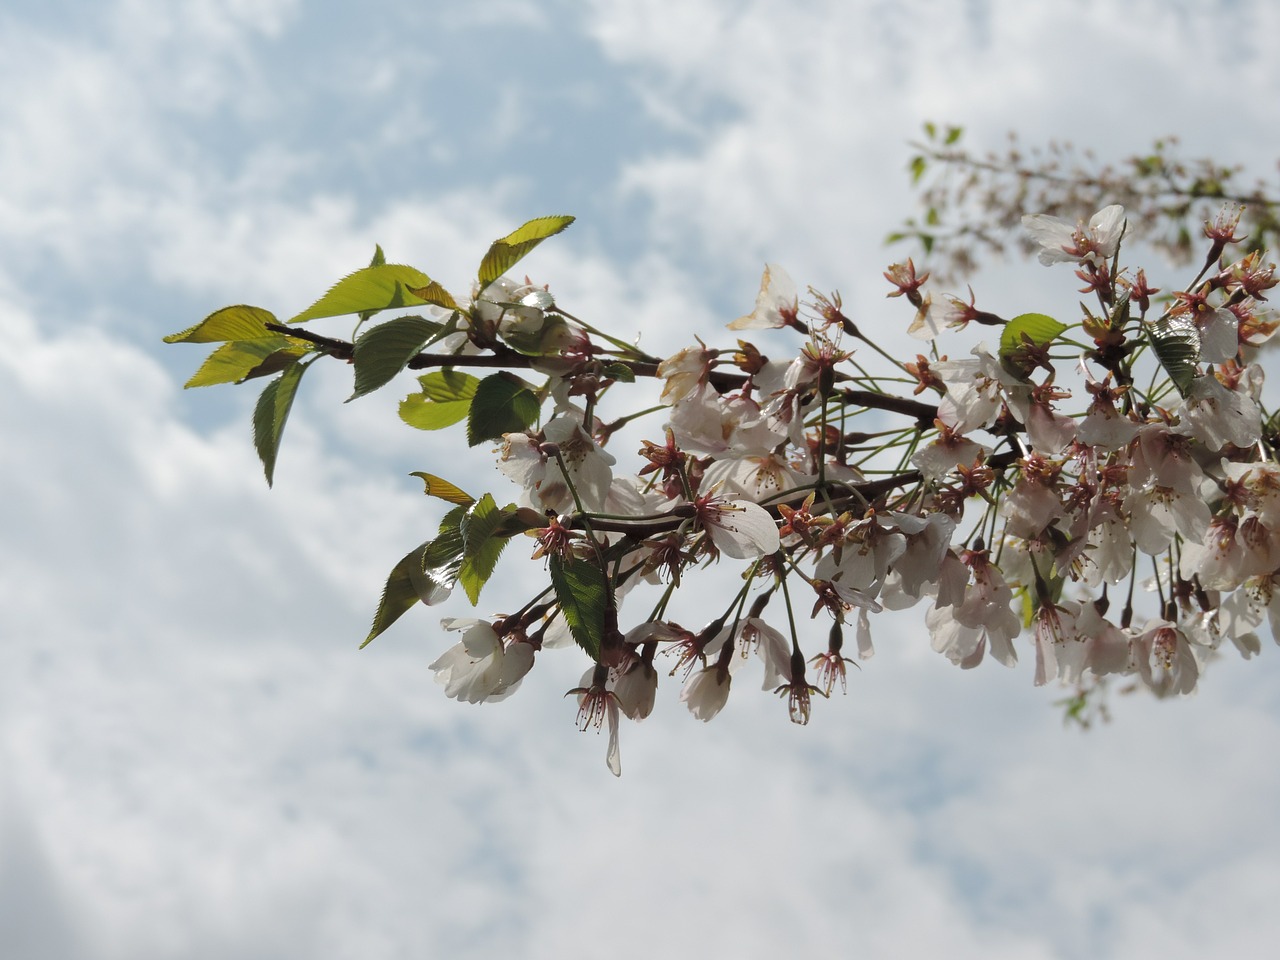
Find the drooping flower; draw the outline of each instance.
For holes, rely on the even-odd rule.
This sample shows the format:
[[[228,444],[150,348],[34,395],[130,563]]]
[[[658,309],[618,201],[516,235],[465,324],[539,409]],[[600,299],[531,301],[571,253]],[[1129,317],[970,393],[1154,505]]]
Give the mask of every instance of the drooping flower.
[[[726,499],[712,494],[696,498],[694,503],[695,515],[717,550],[734,559],[744,560],[755,559],[776,552],[781,544],[776,522],[768,512],[756,503],[743,499]]]
[[[503,700],[513,692],[533,664],[534,650],[530,644],[517,639],[508,646],[489,622],[471,619],[445,619],[442,624],[446,630],[465,630],[462,640],[439,657],[429,667],[435,674],[435,681],[445,687],[446,696],[470,703],[493,702]]]

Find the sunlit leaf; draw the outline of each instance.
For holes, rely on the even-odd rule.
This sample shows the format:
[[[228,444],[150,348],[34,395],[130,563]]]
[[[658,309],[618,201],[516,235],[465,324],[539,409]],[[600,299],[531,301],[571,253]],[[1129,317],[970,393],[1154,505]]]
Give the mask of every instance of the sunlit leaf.
[[[225,342],[214,350],[184,386],[190,388],[238,382],[260,367],[266,359],[287,346],[290,341],[282,335],[276,335],[269,339]],[[306,351],[302,348],[297,348],[300,354]]]
[[[409,475],[423,480],[425,485],[425,494],[452,503],[464,506],[469,506],[474,503],[475,499],[455,485],[433,474],[422,472],[414,472]]]
[[[268,384],[258,399],[253,416],[254,444],[262,462],[268,485],[272,486],[275,464],[281,438],[299,382],[309,363],[298,363],[291,366],[277,379]]]
[[[278,338],[281,334],[267,329],[266,323],[276,323],[276,318],[272,313],[262,308],[245,305],[236,305],[223,308],[211,314],[199,323],[183,331],[163,338],[165,343],[199,343],[229,341],[248,341]]]
[[[423,302],[436,305],[451,310],[460,309],[455,300],[444,287],[433,280],[429,285],[417,288],[410,288],[409,292]]]
[[[468,509],[460,524],[460,530],[464,547],[458,578],[473,605],[477,603],[480,592],[492,573],[500,556],[508,541],[508,537],[495,535],[506,519],[517,511],[515,507],[498,508],[491,495],[487,493]]]
[[[1000,337],[999,355],[1002,366],[1016,376],[1025,378],[1031,371],[1026,357],[1028,345],[1043,346],[1050,343],[1068,327],[1044,314],[1028,313],[1012,318],[1004,327]]]
[[[548,216],[530,220],[510,234],[494,242],[482,260],[478,273],[479,285],[482,290],[505,273],[544,240],[562,231],[575,220],[573,216]]]
[[[362,396],[384,385],[401,372],[440,328],[440,323],[418,316],[405,316],[380,324],[361,335],[355,342],[353,352],[355,371],[354,391],[349,400]]]
[[[382,263],[357,270],[336,283],[328,292],[309,307],[289,320],[291,324],[318,318],[351,314],[361,314],[386,309],[424,305],[426,301],[409,293],[410,289],[429,287],[433,283],[428,276],[415,268],[406,265]]]
[[[465,419],[480,381],[475,377],[457,370],[440,370],[418,377],[423,392],[409,395],[399,406],[400,419],[411,426],[425,430],[439,430]]]

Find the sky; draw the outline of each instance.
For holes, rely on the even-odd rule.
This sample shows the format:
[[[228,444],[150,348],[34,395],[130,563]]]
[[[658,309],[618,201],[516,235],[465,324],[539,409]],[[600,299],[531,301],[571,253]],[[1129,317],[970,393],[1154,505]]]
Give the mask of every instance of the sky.
[[[803,730],[787,722],[784,703],[746,689],[709,725],[691,719],[666,681],[653,717],[622,729],[622,778],[607,773],[604,736],[576,731],[570,689],[586,665],[576,650],[550,651],[509,701],[475,706],[446,700],[427,667],[454,640],[437,622],[469,608],[416,609],[365,650],[357,650],[387,571],[440,520],[410,470],[501,490],[487,451],[400,424],[394,387],[346,405],[349,372],[332,363],[303,384],[269,491],[251,445],[252,387],[182,390],[202,352],[160,341],[226,304],[251,303],[289,317],[370,256],[375,246],[463,292],[487,244],[534,215],[569,213],[579,220],[521,264],[573,312],[661,354],[726,333],[722,324],[751,309],[763,263],[780,262],[803,284],[842,291],[850,314],[905,350],[900,302],[884,300],[885,235],[914,211],[905,167],[924,121],[962,124],[973,147],[999,149],[1011,129],[1031,144],[1066,139],[1118,160],[1176,132],[1190,157],[1208,154],[1273,178],[1280,130],[1266,107],[1280,90],[1280,65],[1264,44],[1280,30],[1280,9],[1263,2],[760,2],[621,0],[330,3],[299,0],[17,0],[0,13],[0,646],[0,952],[12,960],[615,955],[1123,958],[1264,955],[1279,940],[1280,826],[1276,824],[1279,650],[1214,663],[1196,695],[1173,703],[1116,695],[1111,723],[1084,733],[1063,726],[1057,689],[1032,687],[1031,665],[960,672],[930,650],[919,611],[875,621],[876,654]],[[1014,261],[972,278],[989,309],[1006,314],[1075,304],[1072,277]],[[513,550],[481,613],[538,572]]]

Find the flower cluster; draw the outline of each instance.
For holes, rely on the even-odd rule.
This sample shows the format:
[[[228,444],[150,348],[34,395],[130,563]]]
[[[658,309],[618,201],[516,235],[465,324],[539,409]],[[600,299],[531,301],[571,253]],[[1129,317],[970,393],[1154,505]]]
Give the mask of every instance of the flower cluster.
[[[523,533],[549,574],[550,586],[495,620],[445,621],[462,639],[430,665],[447,696],[473,703],[501,700],[515,692],[541,649],[576,643],[591,660],[575,696],[580,727],[609,727],[608,767],[620,773],[619,725],[649,716],[661,677],[678,678],[681,702],[703,722],[721,713],[748,660],[796,723],[809,722],[814,698],[847,688],[846,631],[861,661],[873,656],[873,615],[920,605],[933,649],[961,668],[1033,657],[1035,684],[1059,681],[1083,689],[1111,675],[1131,676],[1158,696],[1189,693],[1224,639],[1248,657],[1260,648],[1255,629],[1280,617],[1280,475],[1256,349],[1276,329],[1264,299],[1276,280],[1257,252],[1231,261],[1235,222],[1230,213],[1205,227],[1212,254],[1187,287],[1158,302],[1144,272],[1121,264],[1125,210],[1114,204],[1076,225],[1040,214],[1023,219],[1045,265],[1072,265],[1090,300],[1071,324],[1034,312],[1006,320],[976,307],[976,298],[935,297],[913,262],[893,264],[884,277],[913,312],[903,327],[929,346],[910,363],[899,362],[845,314],[838,293],[802,300],[784,268],[768,265],[753,311],[728,325],[736,331],[778,328],[800,338],[793,354],[774,360],[746,340],[725,351],[699,342],[663,359],[601,333],[563,310],[546,287],[485,274],[465,301],[426,283],[400,282],[426,313],[374,327],[352,345],[266,322],[265,326],[300,358],[316,351],[355,360],[357,387],[403,368],[432,369],[401,408],[407,423],[438,429],[466,417],[470,443],[495,442],[500,472],[518,491],[506,508],[424,472],[427,493],[453,504],[435,537],[405,557],[392,573],[370,639],[418,601],[435,604],[460,583],[475,603],[504,546]],[[742,584],[720,598],[700,597],[705,626],[680,624],[676,601],[696,570],[718,564],[739,564]],[[631,382],[654,377],[659,405],[602,420]],[[500,254],[563,229],[569,218],[542,218],[494,245]],[[974,323],[999,335],[954,358],[941,348]],[[623,469],[609,446],[624,431],[641,437],[634,469]],[[482,380],[462,372],[470,366],[506,367]],[[868,357],[889,365],[881,376],[867,370]]]

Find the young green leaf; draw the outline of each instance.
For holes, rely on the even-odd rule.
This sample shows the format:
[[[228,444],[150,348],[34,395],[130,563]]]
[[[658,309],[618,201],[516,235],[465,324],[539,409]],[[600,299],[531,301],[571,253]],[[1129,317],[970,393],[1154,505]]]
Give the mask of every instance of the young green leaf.
[[[299,382],[309,363],[297,363],[287,368],[280,377],[268,384],[258,399],[253,416],[254,444],[262,462],[268,485],[272,485],[275,464],[281,438]]]
[[[549,563],[552,585],[574,640],[594,660],[598,660],[604,635],[608,603],[608,586],[604,573],[596,564],[586,560],[571,557],[566,560],[551,555]]]
[[[277,335],[269,339],[225,342],[210,354],[192,377],[184,385],[185,389],[240,381],[262,365],[267,358],[289,345],[289,338]],[[298,348],[301,356],[303,348]]]
[[[405,369],[410,360],[419,353],[430,339],[441,327],[440,323],[418,316],[405,316],[381,324],[367,331],[356,340],[353,351],[353,360],[355,368],[354,391],[349,400],[362,396],[384,385]]]
[[[418,584],[422,577],[423,558],[429,543],[424,543],[408,554],[396,564],[387,579],[369,633],[360,645],[361,650],[385,630],[409,609],[421,600]]]
[[[1027,344],[1042,346],[1050,343],[1068,327],[1044,314],[1028,313],[1013,318],[1006,323],[1001,333],[999,355],[1002,366],[1016,376],[1024,378],[1030,374],[1026,358]]]
[[[571,216],[548,216],[530,220],[510,234],[494,242],[481,262],[478,275],[481,291],[511,268],[545,239],[561,232],[576,219]]]
[[[406,265],[382,263],[355,271],[333,285],[327,293],[305,310],[291,318],[288,322],[292,324],[325,317],[365,313],[386,309],[423,305],[426,301],[409,293],[410,289],[428,287],[433,283],[428,276],[415,268]]]
[[[280,334],[267,329],[266,323],[276,323],[276,317],[270,312],[257,306],[235,305],[216,311],[197,324],[183,331],[164,337],[164,343],[201,343],[227,341],[249,341],[278,338]]]
[[[506,433],[523,431],[536,421],[540,408],[537,397],[521,379],[506,371],[501,371],[486,378],[479,383],[471,405],[467,428],[469,445],[474,446],[486,440],[497,439]]]
[[[432,281],[429,285],[417,288],[410,288],[409,292],[420,299],[425,303],[433,304],[451,310],[456,310],[460,309],[457,303],[445,288],[436,281]]]
[[[505,520],[516,512],[514,505],[499,509],[491,495],[487,493],[469,508],[461,522],[460,529],[464,547],[463,556],[458,578],[473,605],[477,603],[480,591],[491,575],[502,552],[508,541],[508,537],[496,535]]]
[[[399,406],[399,413],[402,420],[411,426],[425,430],[438,430],[452,425],[464,419],[470,410],[472,399],[480,382],[477,378],[457,370],[449,369],[430,373],[418,378],[423,389],[421,393],[408,396]]]
[[[423,479],[425,486],[425,494],[451,503],[468,507],[475,503],[475,499],[450,482],[432,474],[423,472],[414,472],[409,475]]]

